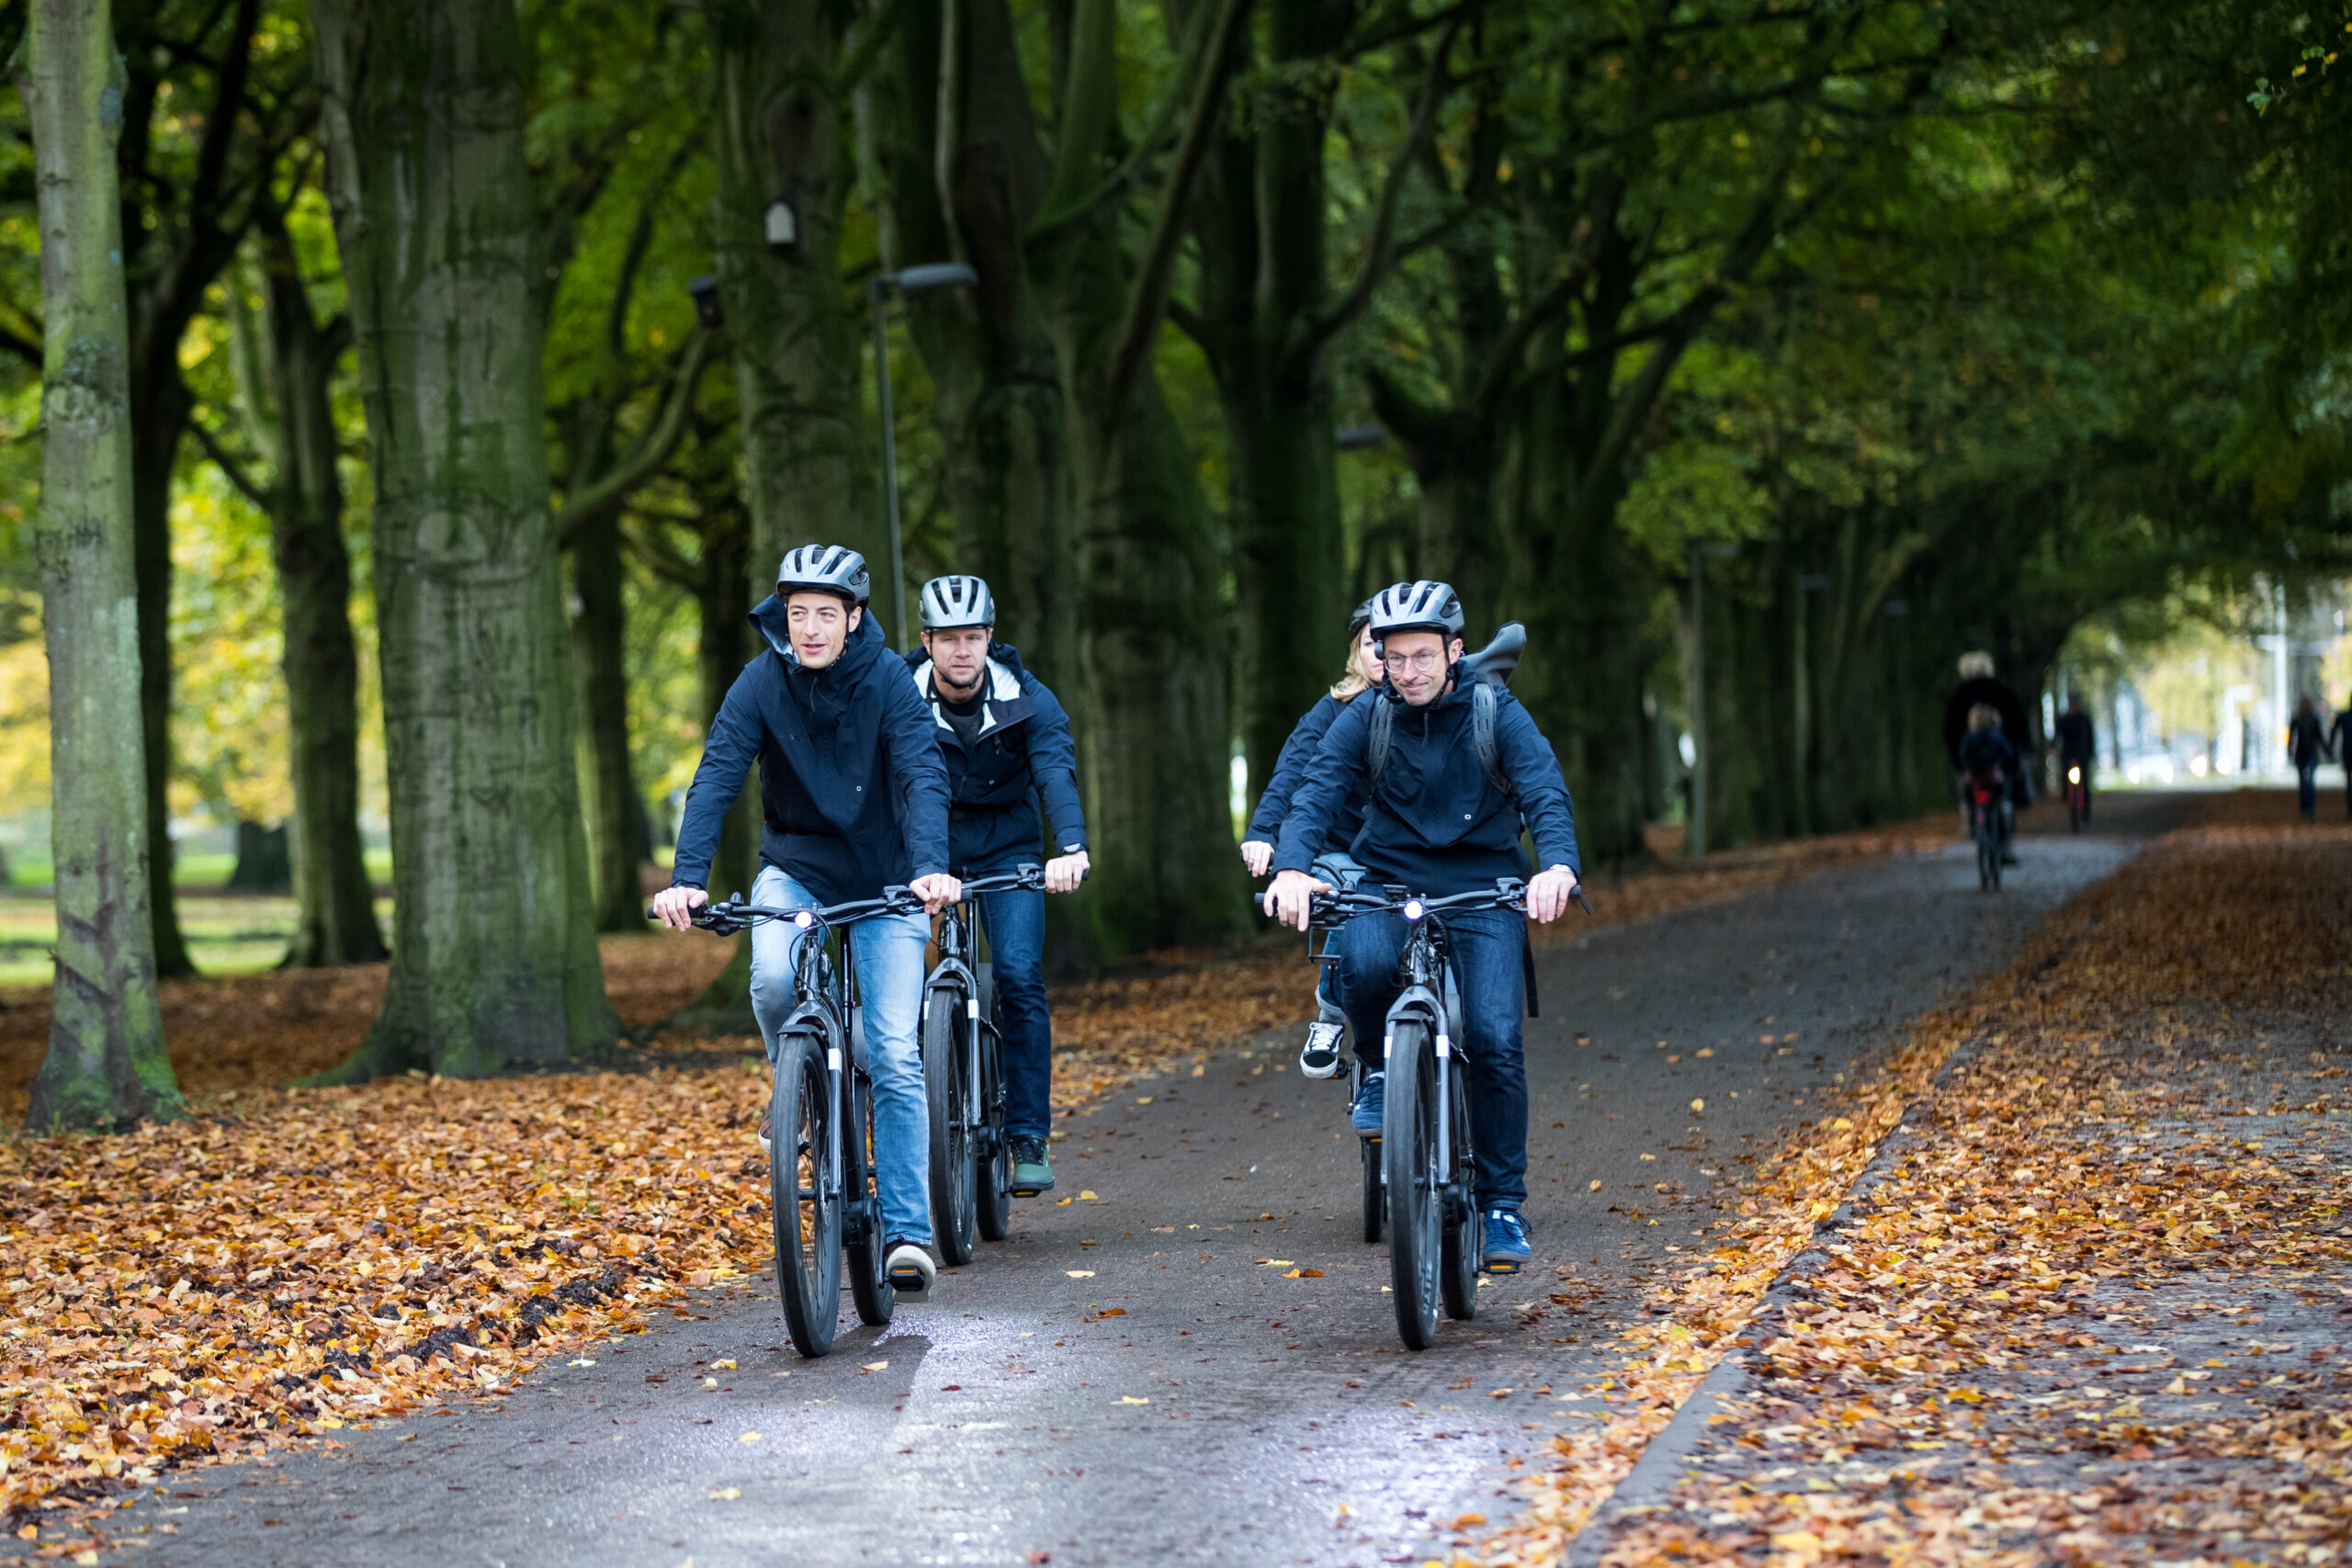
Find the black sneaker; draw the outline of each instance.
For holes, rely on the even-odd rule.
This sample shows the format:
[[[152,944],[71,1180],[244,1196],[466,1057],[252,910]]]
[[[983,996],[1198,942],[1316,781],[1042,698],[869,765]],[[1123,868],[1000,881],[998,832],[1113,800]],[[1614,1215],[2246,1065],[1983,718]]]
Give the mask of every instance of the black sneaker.
[[[1010,1184],[1011,1194],[1017,1197],[1032,1197],[1051,1190],[1055,1184],[1055,1176],[1047,1152],[1046,1140],[1034,1135],[1016,1135],[1008,1140],[1012,1168]]]
[[[1317,1021],[1309,1026],[1307,1037],[1299,1057],[1302,1075],[1310,1079],[1328,1079],[1336,1076],[1340,1064],[1339,1046],[1344,1025],[1327,1021]]]

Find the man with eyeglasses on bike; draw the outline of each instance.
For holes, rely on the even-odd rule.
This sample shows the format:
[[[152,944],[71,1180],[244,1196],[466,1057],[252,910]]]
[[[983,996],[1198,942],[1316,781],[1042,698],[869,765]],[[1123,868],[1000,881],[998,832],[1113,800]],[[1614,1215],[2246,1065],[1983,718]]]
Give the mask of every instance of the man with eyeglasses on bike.
[[[1332,816],[1354,787],[1364,790],[1367,818],[1354,845],[1367,882],[1439,897],[1479,889],[1530,872],[1520,840],[1522,819],[1533,839],[1541,869],[1526,884],[1527,915],[1545,924],[1563,915],[1580,879],[1569,794],[1554,751],[1523,707],[1500,686],[1460,680],[1464,612],[1450,585],[1425,580],[1385,588],[1372,602],[1371,631],[1380,642],[1385,682],[1336,717],[1283,824],[1266,910],[1295,929],[1307,928],[1312,896],[1329,887],[1308,870]],[[1507,909],[1449,915],[1463,1004],[1485,1268],[1498,1274],[1524,1268],[1532,1252],[1524,1218],[1527,1099],[1521,1033],[1526,922]],[[1338,988],[1369,1071],[1351,1118],[1362,1137],[1380,1134],[1385,1086],[1378,1059],[1408,925],[1400,914],[1358,916],[1344,927]]]
[[[837,546],[797,547],[779,564],[775,591],[749,617],[770,646],[737,677],[713,723],[681,818],[672,886],[652,900],[656,918],[682,931],[707,898],[706,883],[723,820],[757,761],[764,820],[760,864],[749,901],[763,908],[805,908],[873,897],[888,886],[908,886],[926,911],[865,920],[847,933],[857,969],[866,1059],[874,1092],[875,1156],[890,1276],[919,1271],[924,1288],[899,1293],[921,1300],[936,1278],[929,1203],[927,1106],[918,1042],[928,919],[961,895],[948,866],[947,781],[932,716],[906,669],[866,611],[870,578],[861,554]],[[779,1029],[794,1009],[794,952],[804,934],[788,921],[766,920],[752,926],[751,1000],[772,1066]],[[772,1132],[763,1111],[758,1141],[767,1150]]]
[[[994,641],[995,605],[987,582],[974,575],[948,575],[927,581],[921,593],[922,648],[905,656],[935,719],[951,792],[948,865],[958,878],[979,878],[1042,861],[1046,892],[1075,893],[1089,868],[1088,844],[1069,718],[1054,694],[1023,667],[1017,649]],[[1012,1194],[1033,1198],[1055,1186],[1050,1157],[1051,1023],[1043,975],[1044,894],[1017,888],[978,896],[987,931],[1001,1023]],[[1040,800],[1059,853],[1046,859]]]

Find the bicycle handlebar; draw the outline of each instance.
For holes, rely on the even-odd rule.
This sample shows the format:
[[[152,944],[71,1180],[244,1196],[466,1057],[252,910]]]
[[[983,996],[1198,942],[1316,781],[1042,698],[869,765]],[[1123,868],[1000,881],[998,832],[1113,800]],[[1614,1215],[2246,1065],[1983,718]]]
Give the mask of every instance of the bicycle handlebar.
[[[963,879],[961,883],[963,897],[968,899],[972,895],[1013,890],[1042,890],[1045,886],[1044,869],[1041,865],[1024,863],[1010,873],[998,873],[987,876]]]
[[[1524,913],[1526,883],[1518,878],[1499,878],[1493,888],[1431,898],[1419,894],[1395,897],[1388,891],[1337,890],[1314,896],[1310,908],[1312,917],[1325,921],[1335,916],[1372,912],[1398,912],[1415,921],[1428,915],[1473,908],[1506,908]],[[1589,916],[1593,912],[1579,884],[1569,896]]]
[[[922,908],[922,899],[904,886],[887,887],[880,897],[849,901],[831,906],[788,908],[749,906],[739,898],[704,905],[693,912],[694,925],[721,934],[732,934],[761,919],[786,919],[805,931],[851,924],[880,915],[910,913]],[[650,906],[646,912],[648,919],[657,918]]]

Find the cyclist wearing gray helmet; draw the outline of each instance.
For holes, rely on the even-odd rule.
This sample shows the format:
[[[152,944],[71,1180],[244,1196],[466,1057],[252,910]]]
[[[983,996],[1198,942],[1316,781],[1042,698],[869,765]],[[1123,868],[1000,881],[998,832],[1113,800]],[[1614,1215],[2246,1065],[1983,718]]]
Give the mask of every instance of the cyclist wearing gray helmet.
[[[907,885],[934,915],[961,894],[948,864],[947,779],[930,711],[865,608],[870,583],[864,558],[851,549],[823,545],[795,547],[779,565],[775,592],[750,614],[769,647],[737,677],[712,725],[682,817],[672,886],[654,898],[656,917],[682,931],[707,897],[705,886],[722,822],[756,760],[765,824],[751,903],[768,908],[821,906],[876,897],[888,886]],[[920,1270],[926,1293],[935,1275],[928,1187],[929,1120],[917,1040],[929,919],[914,913],[865,920],[851,930],[874,1094],[875,1149],[889,1271]],[[753,924],[751,998],[769,1055],[793,1006],[793,952],[804,934],[787,921]],[[767,1147],[771,1132],[763,1113],[759,1141]]]
[[[1555,755],[1523,707],[1500,685],[1462,678],[1464,610],[1450,585],[1426,581],[1392,585],[1373,598],[1371,628],[1381,648],[1385,683],[1334,720],[1283,824],[1265,908],[1289,925],[1305,930],[1312,895],[1330,885],[1309,870],[1342,800],[1360,786],[1367,797],[1365,822],[1353,845],[1368,880],[1437,897],[1492,887],[1498,878],[1529,876],[1521,826],[1532,832],[1541,868],[1526,884],[1527,914],[1547,923],[1564,913],[1579,877],[1570,798]],[[1532,1253],[1524,1219],[1527,1094],[1521,1035],[1524,919],[1503,909],[1448,916],[1462,997],[1485,1268],[1499,1273],[1524,1269]],[[1408,934],[1403,914],[1359,915],[1343,928],[1338,990],[1366,1067],[1379,1067],[1385,1013],[1399,993],[1396,969]],[[1380,1134],[1385,1099],[1385,1075],[1368,1071],[1351,1120],[1363,1137]]]
[[[1384,676],[1376,646],[1371,632],[1372,601],[1366,600],[1350,618],[1347,661],[1340,679],[1302,716],[1280,750],[1244,836],[1239,852],[1250,874],[1260,877],[1268,874],[1283,818],[1329,728],[1349,704],[1378,684]],[[1310,1025],[1300,1056],[1301,1072],[1309,1078],[1329,1078],[1338,1072],[1345,1014],[1329,990],[1331,973],[1326,968],[1315,992],[1319,1018]],[[1364,798],[1361,790],[1351,790],[1326,834],[1314,865],[1317,877],[1342,887],[1352,886],[1362,874],[1349,851],[1364,820]]]
[[[933,578],[921,592],[922,648],[905,655],[935,718],[950,789],[949,865],[958,877],[977,878],[1041,861],[1047,892],[1075,892],[1088,869],[1088,844],[1076,773],[1076,754],[1067,715],[1052,693],[1023,667],[1017,649],[993,640],[995,608],[987,582],[974,575]],[[1051,1025],[1043,973],[1045,903],[1042,892],[1012,889],[978,896],[988,934],[1001,1012],[1012,1193],[1027,1198],[1052,1189],[1055,1178],[1047,1151],[1050,1126]],[[1041,801],[1057,853],[1046,859],[1039,809]]]

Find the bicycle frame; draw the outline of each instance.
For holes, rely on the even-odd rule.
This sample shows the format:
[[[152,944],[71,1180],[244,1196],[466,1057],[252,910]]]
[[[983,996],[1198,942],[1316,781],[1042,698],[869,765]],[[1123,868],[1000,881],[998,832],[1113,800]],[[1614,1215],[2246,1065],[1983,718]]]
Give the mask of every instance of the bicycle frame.
[[[1043,867],[1025,863],[1013,872],[964,881],[962,899],[950,908],[936,935],[940,957],[926,978],[926,997],[933,987],[960,981],[965,999],[967,1085],[981,1085],[982,1008],[978,973],[979,913],[974,895],[1018,889],[1044,889]],[[967,1110],[966,1130],[976,1137],[984,1161],[997,1152],[989,1144],[985,1110],[976,1100]]]

